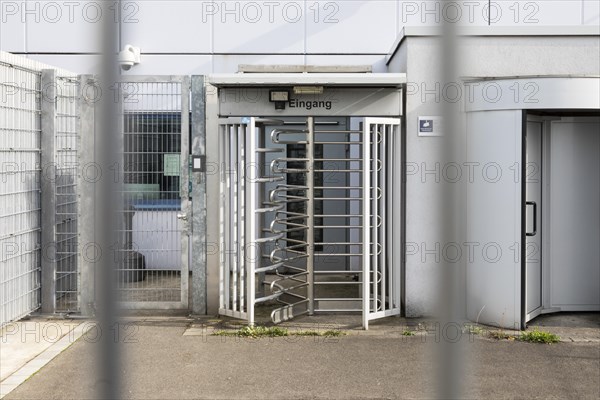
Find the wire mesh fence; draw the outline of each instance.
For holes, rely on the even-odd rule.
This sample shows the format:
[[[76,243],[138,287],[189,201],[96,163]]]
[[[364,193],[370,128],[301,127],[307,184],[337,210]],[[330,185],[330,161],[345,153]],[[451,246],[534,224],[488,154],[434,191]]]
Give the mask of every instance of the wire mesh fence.
[[[45,89],[42,79],[42,70],[52,67],[7,53],[0,52],[0,326],[19,319],[40,308],[42,301],[42,267],[48,260],[48,248],[52,246],[56,255],[51,260],[56,266],[51,277],[55,289],[52,307],[53,311],[69,311],[77,309],[77,275],[76,184],[77,168],[76,163],[78,114],[77,103],[79,86],[77,76],[64,70],[55,69],[57,78],[53,84],[56,88],[57,99],[49,99],[44,95]],[[42,161],[42,152],[47,151],[42,144],[42,135],[53,135],[57,150],[54,162],[45,165]],[[56,120],[52,131],[44,130],[42,122],[42,107],[46,101],[54,102]],[[42,192],[42,183],[46,178],[55,185],[55,201],[47,202]],[[42,227],[42,211],[44,207],[54,213],[55,227]],[[43,229],[51,229],[52,239],[50,243],[44,243],[42,236]],[[56,302],[67,294],[75,296],[68,302]]]
[[[81,97],[91,76],[82,76],[0,51],[0,257],[0,326],[40,309],[44,313],[60,313],[85,312],[93,302],[93,263],[85,258],[85,242],[93,239],[93,228],[81,221],[91,221],[82,203],[92,207],[93,188],[83,177],[84,162],[93,161],[94,132],[93,105]],[[186,308],[188,304],[189,244],[187,215],[189,211],[188,163],[189,133],[189,77],[144,77],[121,85],[123,110],[120,124],[123,141],[123,164],[120,168],[123,180],[123,207],[117,207],[124,222],[120,240],[125,244],[116,278],[119,300],[136,308]]]
[[[2,89],[2,100],[0,104],[0,155],[2,162],[0,173],[0,286],[1,290],[0,325],[19,318],[40,307],[40,285],[41,249],[40,244],[41,222],[40,214],[41,208],[40,188],[41,170],[40,164],[41,136],[40,116],[41,72],[25,66],[16,66],[0,59],[0,85]]]

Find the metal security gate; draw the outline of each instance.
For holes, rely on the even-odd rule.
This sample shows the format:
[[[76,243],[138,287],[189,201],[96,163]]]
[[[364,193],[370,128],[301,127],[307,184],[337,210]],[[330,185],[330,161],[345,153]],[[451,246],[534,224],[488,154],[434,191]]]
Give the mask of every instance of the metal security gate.
[[[363,326],[367,329],[369,320],[400,314],[401,184],[401,157],[393,155],[400,154],[400,123],[398,119],[362,118],[362,129],[353,127],[348,118],[322,118],[308,117],[279,119],[251,118],[230,118],[221,120],[219,134],[220,179],[221,183],[220,216],[220,314],[247,320],[250,325],[268,315],[274,324],[304,314],[335,312],[362,312]]]
[[[190,208],[189,189],[189,101],[190,77],[166,76],[139,77],[135,76],[120,84],[122,102],[123,166],[123,228],[121,236],[124,244],[117,274],[117,283],[119,298],[125,308],[140,309],[188,309]]]
[[[393,315],[399,315],[401,303],[400,294],[400,269],[396,267],[401,264],[401,213],[400,209],[401,199],[400,187],[402,168],[399,155],[401,150],[400,131],[400,121],[386,118],[366,118],[364,122],[363,141],[363,161],[372,160],[363,164],[363,192],[371,191],[371,200],[363,199],[363,220],[370,219],[370,224],[363,229],[363,244],[369,244],[370,250],[363,253],[363,327],[368,329],[368,321]]]

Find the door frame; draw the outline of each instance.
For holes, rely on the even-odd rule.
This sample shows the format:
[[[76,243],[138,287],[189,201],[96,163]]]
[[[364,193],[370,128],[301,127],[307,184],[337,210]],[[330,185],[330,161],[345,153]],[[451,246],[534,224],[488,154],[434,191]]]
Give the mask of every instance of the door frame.
[[[537,95],[532,98],[527,96],[516,98],[512,96],[504,96],[496,102],[490,102],[481,91],[475,91],[474,97],[465,103],[465,113],[475,115],[479,112],[513,112],[518,114],[522,122],[510,128],[510,133],[517,132],[514,138],[515,160],[521,163],[518,167],[520,182],[514,182],[518,198],[516,206],[522,217],[514,222],[522,228],[516,232],[514,238],[510,238],[511,242],[520,240],[519,250],[521,257],[515,261],[515,297],[506,301],[509,307],[513,306],[515,311],[513,320],[508,322],[503,318],[504,314],[497,309],[490,313],[488,306],[485,319],[492,321],[505,321],[500,324],[504,328],[514,329],[513,323],[523,330],[526,326],[524,297],[526,288],[522,283],[525,277],[525,264],[524,260],[525,240],[524,234],[525,216],[523,212],[525,204],[525,170],[522,163],[526,158],[525,138],[523,134],[526,130],[527,112],[552,115],[555,110],[557,113],[569,111],[585,113],[597,111],[600,107],[600,77],[582,76],[534,76],[506,77],[501,78],[481,77],[464,80],[465,84],[485,83],[497,85],[503,93],[511,93],[511,87],[528,85],[537,89]],[[480,293],[473,284],[474,290],[467,284],[466,296],[467,302],[467,317],[474,321],[480,321],[481,304],[494,300],[489,293]],[[468,133],[467,149],[473,140]],[[471,216],[471,211],[467,211],[467,217]],[[467,277],[471,273],[467,266]],[[521,138],[520,143],[518,135],[519,129]],[[475,193],[476,198],[482,197]]]
[[[546,158],[547,126],[548,120],[547,118],[529,115],[525,110],[523,116],[522,149],[523,153],[522,160],[522,195],[523,199],[521,217],[522,217],[521,256],[522,260],[521,283],[521,289],[522,319],[525,323],[533,319],[541,314],[544,308],[544,298],[545,292],[544,281],[546,269],[544,265],[545,263],[544,250],[547,248],[544,245],[546,229],[544,214],[546,209],[545,205],[547,200],[546,191],[546,185],[544,177],[547,165]],[[541,135],[541,146],[540,150],[541,162],[539,173],[540,179],[540,193],[541,203],[539,206],[539,211],[535,218],[540,218],[537,222],[538,230],[538,234],[541,235],[539,256],[540,270],[540,306],[531,312],[528,312],[527,296],[527,291],[529,287],[527,279],[527,210],[528,202],[527,183],[527,176],[528,148],[527,144],[528,128],[528,122],[540,123]]]
[[[556,111],[556,115],[543,115],[535,114],[535,110],[523,110],[522,160],[521,178],[522,186],[522,214],[521,222],[522,226],[521,249],[521,322],[522,328],[526,327],[528,322],[540,315],[558,312],[562,309],[552,306],[551,288],[552,260],[550,256],[550,228],[551,224],[550,207],[550,184],[551,150],[552,143],[551,126],[552,122],[561,120],[566,117],[561,115],[561,110],[542,110],[548,112]],[[541,221],[541,231],[542,236],[540,257],[542,261],[541,270],[542,275],[541,282],[541,307],[528,315],[526,302],[527,294],[526,267],[526,229],[527,224],[526,201],[526,165],[527,155],[526,138],[528,122],[540,122],[542,126],[542,164],[541,168],[542,182],[541,196],[543,201],[540,215]],[[585,115],[567,116],[575,121],[579,118],[598,118],[597,115]]]

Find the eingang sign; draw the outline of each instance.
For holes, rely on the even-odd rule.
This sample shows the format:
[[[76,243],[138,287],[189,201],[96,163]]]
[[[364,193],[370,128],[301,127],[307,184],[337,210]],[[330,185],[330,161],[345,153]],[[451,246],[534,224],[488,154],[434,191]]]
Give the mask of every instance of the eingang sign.
[[[293,94],[285,104],[285,109],[276,109],[274,103],[270,101],[269,91],[274,88],[264,87],[227,87],[219,89],[219,114],[224,117],[231,116],[275,116],[279,115],[296,116],[377,116],[385,117],[390,116],[396,117],[402,115],[402,92],[400,88],[336,87],[325,87],[322,94]]]

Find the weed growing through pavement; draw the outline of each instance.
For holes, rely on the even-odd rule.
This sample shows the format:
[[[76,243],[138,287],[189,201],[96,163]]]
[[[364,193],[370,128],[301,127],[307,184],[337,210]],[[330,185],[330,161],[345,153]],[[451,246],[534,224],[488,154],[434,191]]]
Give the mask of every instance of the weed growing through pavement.
[[[287,328],[258,326],[246,326],[236,330],[219,330],[212,334],[215,336],[222,336],[245,337],[255,338],[264,337],[276,337],[299,336],[337,337],[345,335],[345,333],[340,330],[330,330],[322,331],[308,330],[294,331],[290,332]]]
[[[528,342],[533,343],[542,343],[549,344],[556,343],[560,342],[560,338],[558,335],[543,331],[541,331],[537,328],[535,328],[531,331],[522,332],[519,338],[520,341]]]

